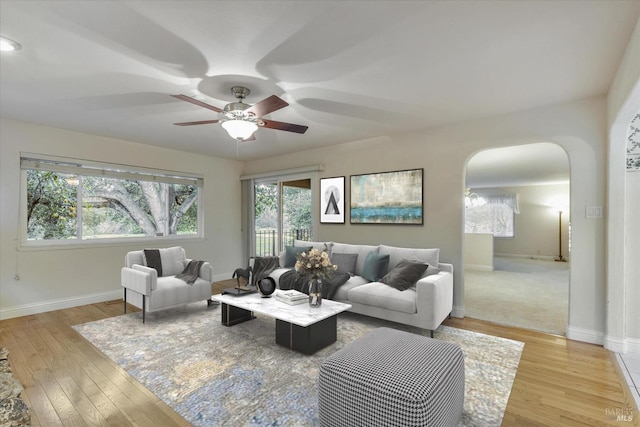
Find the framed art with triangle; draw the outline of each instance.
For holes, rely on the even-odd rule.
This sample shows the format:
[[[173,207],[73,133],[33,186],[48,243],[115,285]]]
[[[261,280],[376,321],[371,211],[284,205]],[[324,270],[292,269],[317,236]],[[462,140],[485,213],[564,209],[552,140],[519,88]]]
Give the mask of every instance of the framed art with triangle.
[[[344,224],[345,222],[345,177],[338,177],[324,178],[320,179],[320,223],[327,224],[327,223]]]

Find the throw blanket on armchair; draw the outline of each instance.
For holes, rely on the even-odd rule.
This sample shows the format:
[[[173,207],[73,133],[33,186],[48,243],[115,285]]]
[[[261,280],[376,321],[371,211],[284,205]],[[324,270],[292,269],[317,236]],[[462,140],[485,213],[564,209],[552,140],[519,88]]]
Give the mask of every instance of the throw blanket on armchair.
[[[199,276],[199,272],[201,267],[205,261],[197,261],[191,260],[182,272],[174,277],[183,280],[188,284],[192,285],[196,281]]]
[[[285,290],[294,289],[307,294],[309,293],[308,286],[308,278],[305,276],[300,274],[294,270],[290,270],[281,275],[279,281],[279,288]],[[350,276],[348,273],[341,273],[333,272],[330,277],[322,280],[322,294],[324,298],[332,299],[340,286],[347,282]]]

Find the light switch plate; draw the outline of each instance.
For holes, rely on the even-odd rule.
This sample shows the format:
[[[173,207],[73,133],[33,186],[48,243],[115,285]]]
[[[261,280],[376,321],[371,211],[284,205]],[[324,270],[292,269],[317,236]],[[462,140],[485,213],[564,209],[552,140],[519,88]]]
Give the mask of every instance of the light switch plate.
[[[603,207],[601,206],[587,206],[586,209],[586,218],[589,219],[598,219],[602,218],[603,211]]]

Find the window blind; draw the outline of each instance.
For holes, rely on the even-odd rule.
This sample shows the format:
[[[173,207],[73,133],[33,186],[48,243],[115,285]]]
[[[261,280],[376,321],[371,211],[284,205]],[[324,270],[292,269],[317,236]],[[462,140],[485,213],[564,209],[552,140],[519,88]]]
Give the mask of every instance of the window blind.
[[[21,157],[21,170],[41,170],[78,175],[93,176],[101,176],[105,177],[156,182],[185,185],[194,185],[198,187],[204,187],[204,180],[201,176],[179,172],[107,163],[51,157],[51,156],[25,155]]]

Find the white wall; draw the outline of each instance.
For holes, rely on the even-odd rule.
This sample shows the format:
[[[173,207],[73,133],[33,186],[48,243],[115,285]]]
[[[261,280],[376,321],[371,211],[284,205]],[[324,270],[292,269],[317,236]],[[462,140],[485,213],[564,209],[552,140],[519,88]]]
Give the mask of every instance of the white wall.
[[[633,117],[640,109],[640,18],[607,96],[608,132],[608,181],[607,242],[607,332],[605,347],[611,350],[621,352],[633,351],[640,353],[640,311],[637,307],[640,283],[637,279],[637,261],[640,257],[640,247],[627,238],[634,235],[629,233],[637,226],[640,212],[629,206],[634,198],[637,202],[640,191],[640,183],[634,178],[627,179],[625,160],[628,128]]]
[[[191,258],[211,260],[216,278],[229,278],[233,269],[240,265],[240,172],[243,164],[238,162],[188,153],[47,127],[2,118],[0,125],[0,319],[121,297],[120,272],[126,251],[141,248],[140,244],[41,250],[19,249],[16,243],[20,201],[20,152],[27,152],[189,172],[203,175],[205,180],[204,199],[204,223],[205,239],[179,241]],[[19,282],[13,279],[16,273],[20,278]],[[170,246],[166,243],[158,246]]]
[[[625,230],[626,234],[625,263],[626,311],[628,320],[626,324],[626,336],[634,340],[635,348],[635,352],[640,352],[640,317],[638,313],[640,310],[640,269],[638,266],[638,260],[640,260],[640,172],[628,172],[626,179],[626,223]]]
[[[494,238],[492,233],[465,233],[464,252],[464,267],[468,270],[494,271]]]
[[[495,238],[494,243],[494,254],[499,255],[512,255],[528,257],[553,258],[557,257],[559,253],[558,230],[558,211],[553,206],[569,204],[570,190],[569,183],[561,184],[529,186],[471,189],[481,196],[487,194],[518,194],[520,213],[515,216],[515,238]],[[562,253],[565,258],[569,258],[569,224],[570,212],[564,211],[562,217]]]
[[[537,142],[555,142],[567,151],[571,167],[571,216],[574,247],[571,266],[569,337],[592,342],[601,342],[605,328],[605,304],[604,225],[602,220],[586,220],[584,214],[586,206],[596,205],[603,206],[605,201],[605,172],[606,106],[603,96],[567,104],[553,106],[450,126],[419,133],[382,137],[246,163],[244,173],[250,174],[320,163],[325,165],[324,177],[348,175],[421,167],[425,169],[425,224],[421,226],[352,225],[348,223],[341,225],[317,224],[317,239],[359,243],[384,243],[392,245],[416,247],[441,247],[441,260],[455,265],[454,315],[464,315],[463,228],[463,212],[464,178],[466,163],[474,154],[485,149]]]

